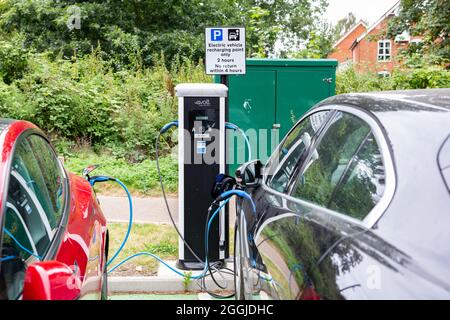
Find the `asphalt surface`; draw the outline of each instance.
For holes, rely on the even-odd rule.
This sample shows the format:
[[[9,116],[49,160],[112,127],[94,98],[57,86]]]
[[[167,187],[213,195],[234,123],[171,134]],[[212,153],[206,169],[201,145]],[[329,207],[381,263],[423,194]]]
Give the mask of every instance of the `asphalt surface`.
[[[136,223],[157,223],[155,224],[163,223],[172,224],[166,208],[165,203],[163,198],[153,197],[143,198],[133,197],[132,201],[133,205],[133,221]],[[109,222],[129,222],[129,205],[127,197],[107,196],[98,195],[100,205],[104,214]],[[168,202],[175,222],[178,222],[178,198],[168,198]]]
[[[163,197],[148,197],[144,198],[138,197],[133,197],[132,201],[133,205],[133,222],[138,223],[172,224],[168,213]],[[129,207],[128,198],[124,197],[97,195],[103,212],[109,222],[129,222]],[[175,222],[178,223],[178,198],[168,198],[168,202]],[[234,226],[235,217],[234,210],[234,198],[230,202],[230,226]]]

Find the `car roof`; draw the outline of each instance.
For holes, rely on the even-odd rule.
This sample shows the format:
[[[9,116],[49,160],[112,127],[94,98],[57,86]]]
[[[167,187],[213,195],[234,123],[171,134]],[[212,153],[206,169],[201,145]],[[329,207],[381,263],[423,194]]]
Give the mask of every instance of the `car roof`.
[[[415,110],[434,111],[439,112],[446,111],[450,112],[450,88],[444,88],[442,89],[428,89],[406,90],[389,91],[358,93],[353,93],[337,95],[324,100],[319,104],[347,104],[356,105],[369,111],[375,113],[390,111],[410,111]]]
[[[408,149],[408,145],[402,142],[406,138],[412,140],[422,140],[425,132],[427,136],[432,136],[436,142],[432,150],[427,150],[436,155],[441,144],[450,133],[450,88],[446,89],[429,89],[407,90],[344,94],[331,97],[320,102],[316,107],[325,107],[329,105],[344,105],[361,109],[371,114],[378,121],[388,137],[398,150],[404,153],[410,153],[415,150]]]

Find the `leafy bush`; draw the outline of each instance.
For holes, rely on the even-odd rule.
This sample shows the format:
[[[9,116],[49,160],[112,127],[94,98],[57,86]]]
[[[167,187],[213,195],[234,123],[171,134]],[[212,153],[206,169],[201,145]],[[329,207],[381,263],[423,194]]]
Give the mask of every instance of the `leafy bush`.
[[[358,73],[352,68],[348,68],[343,71],[337,73],[336,78],[336,94],[355,92],[380,91],[385,90],[389,90],[392,88],[391,79],[386,77],[380,77],[375,74],[371,73],[366,73],[362,74]]]
[[[400,68],[393,71],[392,77],[381,77],[374,73],[358,73],[352,68],[348,68],[343,71],[337,73],[336,82],[336,93],[339,94],[353,92],[361,92],[378,91],[391,90],[414,89],[439,88],[446,88],[450,87],[450,71],[438,66],[433,66],[423,66],[416,68]]]
[[[10,84],[15,80],[21,78],[26,71],[28,64],[29,53],[22,45],[23,39],[18,35],[9,40],[0,40],[0,77],[5,83]],[[1,33],[0,37],[2,37]]]
[[[406,69],[399,72],[394,73],[393,78],[394,88],[398,90],[399,89],[410,89],[433,88],[446,88],[450,87],[450,70],[445,70],[441,68],[434,66],[436,67],[419,68],[415,69]]]
[[[208,82],[213,80],[205,75],[202,61],[197,64],[185,59],[175,58],[172,63],[170,72],[165,66],[164,57],[154,58],[155,62],[153,68],[142,68],[137,60],[134,69],[114,71],[109,63],[102,60],[99,49],[81,59],[75,57],[70,60],[59,58],[52,62],[46,54],[31,55],[26,62],[28,70],[9,84],[0,80],[0,116],[29,120],[37,125],[53,137],[55,141],[71,141],[78,145],[91,145],[96,150],[105,150],[117,157],[124,157],[130,161],[137,162],[154,155],[154,147],[157,134],[162,125],[177,117],[177,106],[173,88],[180,82]],[[167,151],[174,145],[170,138],[162,151]]]

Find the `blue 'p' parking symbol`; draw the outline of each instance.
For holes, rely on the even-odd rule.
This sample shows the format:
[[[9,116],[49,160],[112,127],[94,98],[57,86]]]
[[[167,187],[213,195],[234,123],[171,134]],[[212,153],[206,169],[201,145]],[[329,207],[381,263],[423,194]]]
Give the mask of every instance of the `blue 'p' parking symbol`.
[[[223,30],[221,29],[211,29],[211,41],[223,41]]]

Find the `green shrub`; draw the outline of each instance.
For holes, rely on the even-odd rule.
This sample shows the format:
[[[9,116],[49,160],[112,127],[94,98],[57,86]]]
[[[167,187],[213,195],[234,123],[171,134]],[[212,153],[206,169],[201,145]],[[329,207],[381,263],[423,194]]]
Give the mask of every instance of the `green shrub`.
[[[0,34],[0,79],[3,79],[4,82],[8,84],[12,83],[15,79],[20,79],[26,71],[28,66],[28,62],[29,52],[22,46],[23,40],[20,35],[13,36],[11,40],[2,40],[2,34]]]
[[[432,67],[430,67],[411,69],[407,69],[399,71],[394,73],[392,78],[393,82],[394,89],[410,89],[433,88],[446,88],[450,87],[450,70],[446,70],[436,66]]]
[[[27,67],[26,72],[9,84],[0,78],[0,108],[1,116],[27,120],[33,122],[53,137],[56,141],[71,141],[74,145],[90,145],[96,150],[106,150],[117,157],[122,157],[132,162],[138,162],[150,156],[154,156],[154,148],[157,134],[162,125],[177,118],[177,104],[174,95],[174,87],[181,82],[209,82],[213,79],[205,75],[203,62],[194,63],[186,59],[175,58],[171,64],[171,70],[167,70],[164,57],[156,57],[153,68],[143,68],[137,60],[134,69],[113,70],[110,63],[103,60],[98,49],[91,54],[81,58],[74,57],[70,60],[58,58],[53,61],[45,54],[35,54],[28,57],[26,63]],[[174,145],[170,138],[162,148],[162,154],[168,151]]]
[[[381,77],[374,73],[357,73],[353,68],[349,68],[337,73],[336,80],[336,94],[355,92],[365,92],[391,90],[414,89],[439,88],[446,88],[450,87],[450,70],[447,70],[442,67],[429,65],[412,68],[398,68],[393,72],[391,77]]]

